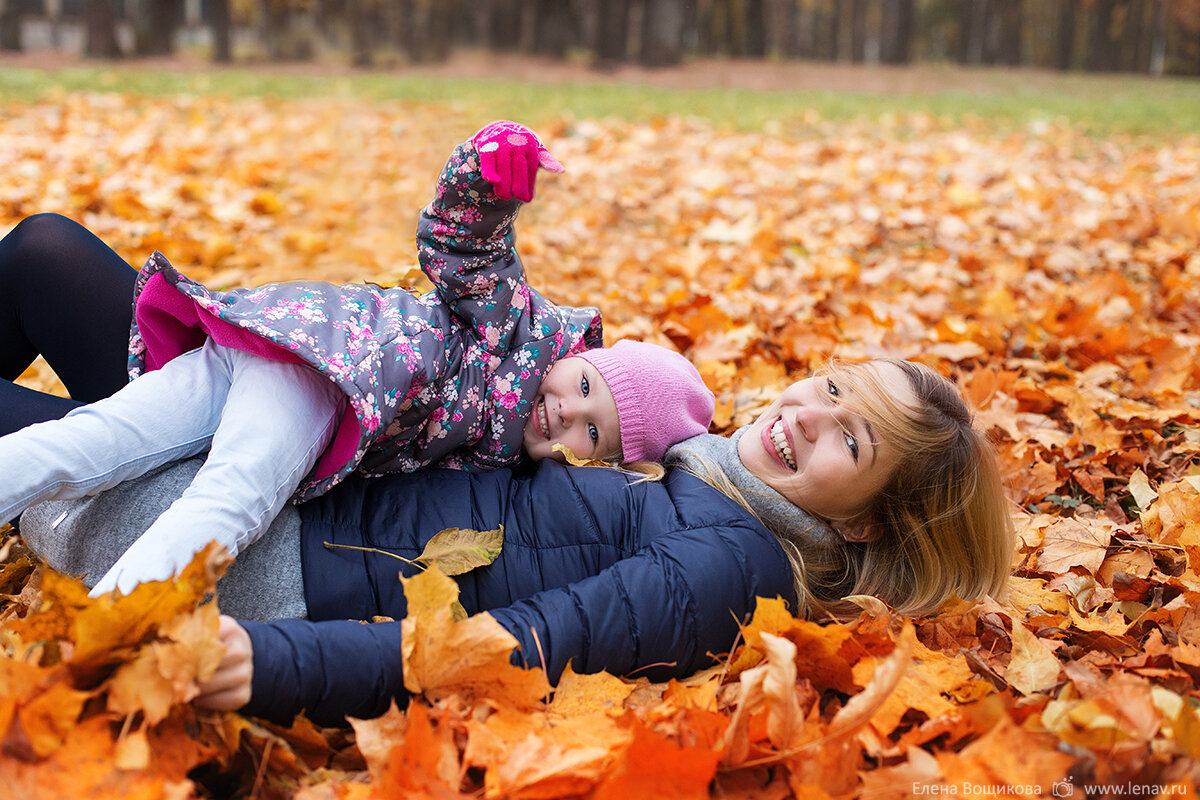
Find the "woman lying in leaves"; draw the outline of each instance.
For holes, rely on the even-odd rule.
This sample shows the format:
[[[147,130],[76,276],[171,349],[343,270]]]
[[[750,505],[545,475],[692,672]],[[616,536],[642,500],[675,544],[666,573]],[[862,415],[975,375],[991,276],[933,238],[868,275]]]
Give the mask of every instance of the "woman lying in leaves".
[[[779,596],[811,617],[854,613],[849,596],[873,594],[905,614],[928,613],[949,597],[976,598],[1001,586],[1008,572],[1013,539],[993,454],[952,384],[923,366],[901,361],[883,360],[837,367],[793,384],[754,422],[726,438],[702,433],[667,450],[665,478],[649,482],[615,469],[565,466],[546,459],[525,473],[439,470],[379,478],[352,476],[317,499],[284,509],[265,538],[245,549],[218,586],[226,655],[198,703],[284,722],[302,711],[319,724],[376,715],[404,697],[400,622],[359,623],[377,616],[400,619],[407,611],[394,560],[378,550],[414,559],[436,532],[454,527],[488,530],[504,527],[504,545],[494,563],[459,576],[460,601],[468,613],[488,612],[517,639],[513,662],[545,667],[554,682],[570,660],[574,671],[643,675],[657,681],[693,673],[733,646],[738,621],[750,615],[757,597]],[[0,364],[15,377],[29,352],[12,344],[22,324],[43,324],[87,353],[51,361],[73,393],[77,384],[98,397],[119,388],[131,281],[113,292],[99,273],[129,268],[84,232],[74,231],[96,258],[64,257],[62,239],[25,248],[49,282],[39,291],[0,292]],[[103,574],[151,519],[183,492],[199,464],[188,460],[85,500],[46,503],[25,512],[20,529],[28,544],[61,572]],[[84,318],[45,299],[65,270],[72,280],[98,281]],[[35,417],[67,402],[21,390],[26,412]],[[11,285],[17,268],[0,258],[0,284]],[[5,401],[3,413],[11,418],[19,408]]]

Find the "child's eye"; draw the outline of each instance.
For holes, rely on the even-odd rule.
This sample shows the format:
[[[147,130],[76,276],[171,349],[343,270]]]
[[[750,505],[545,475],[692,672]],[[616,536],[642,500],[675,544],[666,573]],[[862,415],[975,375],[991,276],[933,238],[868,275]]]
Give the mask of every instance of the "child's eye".
[[[851,434],[845,431],[844,435],[844,439],[855,463],[859,462],[859,447],[856,438]]]
[[[581,379],[581,385],[580,383],[582,394],[586,397],[589,393],[590,387],[586,376],[582,376]]]
[[[593,444],[597,444],[599,436],[597,427],[593,424],[589,423],[588,428],[589,435]]]

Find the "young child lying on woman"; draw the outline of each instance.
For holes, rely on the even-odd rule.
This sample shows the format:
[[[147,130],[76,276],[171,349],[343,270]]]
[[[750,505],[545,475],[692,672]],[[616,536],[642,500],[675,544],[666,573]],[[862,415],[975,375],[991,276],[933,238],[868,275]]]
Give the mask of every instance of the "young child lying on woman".
[[[9,520],[34,503],[93,495],[169,462],[207,451],[209,456],[186,490],[126,551],[93,588],[93,596],[172,576],[206,543],[216,538],[235,555],[263,534],[289,498],[296,502],[319,496],[355,470],[368,474],[410,472],[434,465],[479,470],[511,465],[520,458],[561,458],[559,443],[579,457],[629,462],[660,459],[670,445],[708,430],[714,399],[692,365],[678,353],[647,343],[623,341],[605,350],[598,310],[557,306],[529,287],[514,245],[513,224],[521,202],[532,200],[537,168],[563,169],[531,131],[510,121],[490,124],[454,151],[440,177],[435,198],[422,213],[418,228],[419,261],[437,292],[419,296],[401,288],[297,281],[223,292],[212,291],[181,274],[155,252],[137,279],[129,384],[108,398],[0,438],[0,519]]]

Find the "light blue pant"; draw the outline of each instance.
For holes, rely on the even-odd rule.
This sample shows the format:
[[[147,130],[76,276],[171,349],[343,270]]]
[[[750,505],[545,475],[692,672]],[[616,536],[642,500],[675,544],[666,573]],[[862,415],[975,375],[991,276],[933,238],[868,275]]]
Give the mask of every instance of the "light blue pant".
[[[76,409],[62,419],[33,425],[0,439],[0,519],[7,521],[32,504],[53,499],[73,499],[101,492],[164,464],[209,450],[209,456],[181,497],[156,519],[91,590],[94,597],[117,588],[126,593],[140,582],[167,579],[189,563],[194,554],[215,538],[235,555],[265,531],[331,439],[338,420],[343,395],[331,381],[306,366],[271,361],[209,342],[132,382],[107,399]]]

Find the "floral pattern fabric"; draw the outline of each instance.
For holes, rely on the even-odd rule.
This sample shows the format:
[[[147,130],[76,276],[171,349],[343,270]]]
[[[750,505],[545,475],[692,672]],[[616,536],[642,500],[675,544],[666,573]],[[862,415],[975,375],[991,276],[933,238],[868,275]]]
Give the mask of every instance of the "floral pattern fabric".
[[[435,199],[422,211],[417,232],[419,262],[437,291],[419,296],[405,289],[363,284],[336,285],[317,281],[294,281],[223,292],[211,290],[179,273],[157,252],[141,270],[135,290],[135,308],[148,282],[158,274],[207,316],[277,346],[332,379],[345,394],[358,424],[358,441],[352,456],[325,477],[308,476],[293,498],[296,502],[322,494],[355,469],[368,474],[415,471],[432,465],[469,469],[489,469],[513,464],[520,456],[523,431],[538,387],[547,370],[562,357],[602,344],[602,328],[598,309],[558,306],[530,287],[515,248],[513,226],[520,202],[498,199],[480,173],[479,156],[468,141],[457,148],[440,175]],[[130,342],[130,378],[147,370],[146,339],[162,339],[140,329],[136,314]]]

